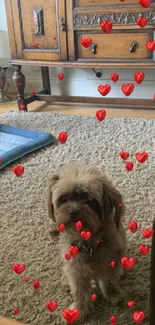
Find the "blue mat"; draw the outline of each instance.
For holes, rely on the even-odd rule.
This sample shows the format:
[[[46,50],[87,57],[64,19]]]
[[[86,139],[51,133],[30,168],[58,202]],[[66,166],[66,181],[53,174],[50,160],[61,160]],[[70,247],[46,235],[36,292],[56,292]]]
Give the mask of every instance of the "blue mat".
[[[49,133],[38,131],[31,130],[18,128],[11,126],[3,124],[0,124],[0,158],[2,158],[0,161],[0,169],[4,168],[6,165],[20,158],[29,153],[45,146],[49,144],[55,143],[55,139],[53,135]]]

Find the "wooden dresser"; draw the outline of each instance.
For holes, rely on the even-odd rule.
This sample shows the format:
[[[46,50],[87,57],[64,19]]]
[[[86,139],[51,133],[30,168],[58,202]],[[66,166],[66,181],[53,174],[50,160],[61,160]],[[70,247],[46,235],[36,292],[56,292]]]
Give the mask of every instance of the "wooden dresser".
[[[131,99],[128,97],[113,99],[102,96],[97,98],[79,97],[69,97],[51,96],[51,91],[49,75],[49,67],[57,67],[100,68],[109,67],[114,69],[120,67],[136,67],[135,71],[140,71],[144,68],[155,68],[155,62],[154,51],[150,51],[145,44],[154,40],[155,9],[155,0],[148,7],[144,8],[137,0],[127,0],[123,1],[115,0],[22,0],[5,0],[11,53],[11,59],[10,63],[15,66],[15,72],[13,76],[14,84],[17,90],[19,109],[27,110],[27,105],[35,100],[44,100],[48,102],[59,101],[80,102],[102,104],[109,107],[121,107],[154,108],[155,104],[155,100],[135,99]],[[24,96],[25,78],[21,71],[21,66],[26,64],[33,65],[37,65],[41,67],[43,86],[43,90],[26,99]],[[108,34],[102,31],[100,23],[106,21],[112,22],[112,31]],[[145,17],[149,20],[145,27],[140,27],[137,23],[137,17]],[[81,45],[81,38],[92,39],[91,45],[87,48]],[[150,0],[138,0],[145,4]],[[103,83],[99,79],[99,85]]]

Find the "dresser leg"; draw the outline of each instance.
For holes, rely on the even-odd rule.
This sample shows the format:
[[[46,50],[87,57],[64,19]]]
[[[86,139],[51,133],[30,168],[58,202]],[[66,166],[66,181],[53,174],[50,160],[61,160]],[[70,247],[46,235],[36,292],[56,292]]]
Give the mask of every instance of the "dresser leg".
[[[41,73],[42,77],[43,89],[46,93],[47,94],[49,94],[50,96],[51,92],[50,78],[49,76],[49,67],[41,67]]]
[[[27,107],[26,100],[24,96],[25,82],[25,76],[22,74],[21,69],[22,67],[20,65],[16,65],[18,66],[15,66],[15,71],[13,75],[13,82],[17,92],[17,98],[19,110],[27,111]]]

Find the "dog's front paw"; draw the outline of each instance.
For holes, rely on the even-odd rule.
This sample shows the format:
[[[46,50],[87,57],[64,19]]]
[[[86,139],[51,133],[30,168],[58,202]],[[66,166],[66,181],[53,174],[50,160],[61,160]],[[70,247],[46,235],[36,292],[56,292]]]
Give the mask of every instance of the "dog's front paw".
[[[116,306],[122,303],[125,304],[127,304],[127,298],[125,294],[123,293],[115,293],[114,295],[114,293],[110,295],[109,299],[109,303],[114,306]]]

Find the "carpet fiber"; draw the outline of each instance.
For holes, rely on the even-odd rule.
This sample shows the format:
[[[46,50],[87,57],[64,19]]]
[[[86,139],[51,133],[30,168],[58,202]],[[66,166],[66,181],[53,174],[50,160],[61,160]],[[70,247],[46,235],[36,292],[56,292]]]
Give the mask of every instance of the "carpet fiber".
[[[121,283],[130,300],[134,300],[135,306],[131,310],[127,305],[123,308],[109,306],[104,300],[96,301],[90,315],[84,325],[109,325],[109,319],[111,315],[116,315],[118,325],[130,325],[135,324],[132,318],[132,311],[144,311],[146,316],[143,324],[148,324],[148,307],[150,264],[150,252],[146,257],[139,255],[138,244],[150,245],[152,240],[143,238],[140,229],[151,228],[155,210],[155,193],[154,189],[155,171],[155,121],[151,120],[125,119],[106,119],[101,123],[94,118],[75,116],[77,117],[46,113],[36,113],[10,112],[0,116],[0,123],[49,132],[56,136],[62,131],[68,132],[68,139],[65,145],[60,144],[48,146],[19,160],[18,164],[24,165],[25,171],[22,177],[16,177],[12,171],[12,164],[0,171],[0,298],[0,314],[9,317],[14,317],[13,308],[18,306],[20,311],[16,318],[35,325],[62,324],[61,315],[61,310],[69,305],[70,299],[63,290],[60,283],[61,268],[61,262],[58,255],[57,238],[53,239],[49,236],[50,222],[47,215],[46,188],[47,181],[53,171],[61,164],[73,161],[96,165],[105,171],[108,176],[123,194],[126,206],[125,220],[127,232],[128,247],[127,256],[136,257],[137,263],[132,270],[126,271]],[[119,151],[130,151],[130,160],[135,162],[134,170],[130,172],[126,171],[124,163],[119,156]],[[147,151],[149,158],[144,164],[136,164],[135,153],[139,151]],[[12,271],[12,263],[25,263],[27,267],[23,274],[19,276]],[[58,301],[59,306],[56,312],[50,313],[45,306],[46,301]],[[128,222],[133,219],[137,220],[139,227],[135,235],[128,230]],[[36,292],[33,288],[33,281],[36,279],[40,280],[40,288]],[[30,277],[27,283],[23,280],[26,275]]]

